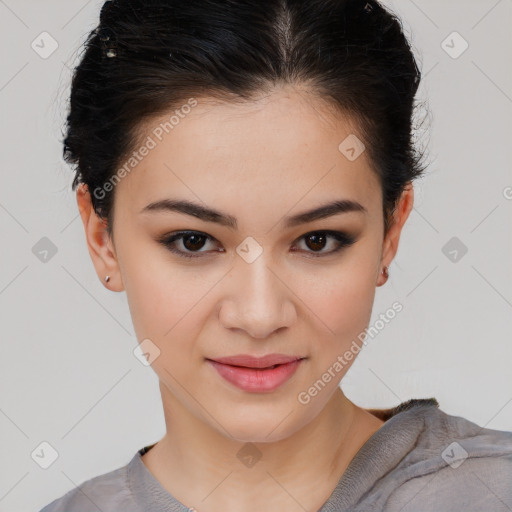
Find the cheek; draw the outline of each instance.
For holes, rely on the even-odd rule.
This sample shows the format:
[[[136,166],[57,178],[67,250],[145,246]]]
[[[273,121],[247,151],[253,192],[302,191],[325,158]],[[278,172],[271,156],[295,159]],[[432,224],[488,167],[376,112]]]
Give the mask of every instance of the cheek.
[[[173,345],[183,340],[182,344],[192,337],[199,324],[198,317],[201,313],[201,300],[213,285],[208,278],[192,267],[180,267],[170,262],[165,253],[155,252],[154,244],[132,243],[124,248],[122,264],[123,279],[133,324],[139,341],[146,338],[153,340],[158,346]]]
[[[331,282],[327,285],[323,283],[317,283],[318,288],[310,286],[307,290],[305,304],[314,312],[314,320],[333,340],[346,341],[347,337],[357,334],[366,327],[370,319],[375,292],[374,281],[363,277],[359,278],[353,273],[342,280]]]
[[[324,274],[317,274],[316,279],[312,279],[303,284],[301,294],[308,309],[314,313],[312,319],[321,331],[320,339],[325,340],[322,344],[322,350],[317,355],[323,359],[342,352],[356,339],[360,345],[358,337],[365,330],[370,320],[376,290],[375,275],[378,263],[375,259],[375,253],[368,252],[364,256],[363,251],[354,251],[353,255],[337,267],[332,268]]]
[[[146,270],[140,270],[136,276],[132,274],[128,299],[135,329],[139,336],[154,338],[161,344],[176,344],[178,341],[193,337],[198,325],[202,325],[198,318],[201,314],[201,300],[212,285],[208,286],[209,280],[201,279],[186,272],[178,272],[170,273],[168,268],[165,275],[156,275]]]
[[[367,326],[370,319],[375,293],[375,286],[373,280],[369,280],[367,275],[359,276],[353,273],[344,280],[332,295],[330,305],[326,306],[329,316],[329,324],[331,328],[343,343],[356,338]]]
[[[196,282],[192,276],[178,272],[173,275],[157,276],[147,270],[142,269],[131,277],[129,300],[132,319],[138,342],[148,339],[159,349],[154,349],[157,356],[151,363],[152,368],[161,380],[168,383],[178,397],[181,392],[175,385],[173,377],[180,382],[188,382],[189,378],[188,369],[195,361],[199,362],[202,356],[195,341],[200,335],[200,329],[204,322],[201,298],[208,292],[205,283]],[[181,400],[187,401],[184,395]]]

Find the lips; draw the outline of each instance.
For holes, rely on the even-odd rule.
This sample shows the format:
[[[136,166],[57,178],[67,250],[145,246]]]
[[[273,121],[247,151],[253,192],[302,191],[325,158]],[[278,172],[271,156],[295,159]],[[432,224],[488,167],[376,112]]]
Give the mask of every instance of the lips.
[[[264,369],[269,368],[303,359],[301,356],[290,356],[282,354],[269,354],[262,357],[257,357],[243,354],[233,356],[211,359],[210,360],[219,363],[232,366],[250,368]]]
[[[289,356],[282,354],[270,354],[259,358],[247,355],[242,355],[213,359],[206,359],[207,363],[226,381],[244,391],[254,393],[269,393],[275,391],[291,378],[297,370],[301,363],[304,357],[294,356]]]

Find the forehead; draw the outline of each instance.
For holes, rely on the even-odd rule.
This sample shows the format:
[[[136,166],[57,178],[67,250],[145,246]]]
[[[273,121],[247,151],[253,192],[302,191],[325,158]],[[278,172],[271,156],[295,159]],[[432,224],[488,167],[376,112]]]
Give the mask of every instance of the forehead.
[[[281,89],[251,102],[220,102],[211,98],[196,98],[197,104],[180,112],[178,107],[145,123],[141,128],[140,146],[152,147],[117,186],[116,200],[140,208],[152,201],[171,196],[179,196],[211,203],[234,204],[241,201],[247,210],[253,203],[255,211],[260,210],[266,200],[272,202],[278,200],[290,205],[302,198],[310,203],[343,197],[357,200],[369,206],[380,198],[379,181],[370,166],[366,151],[352,161],[340,149],[340,144],[349,137],[357,137],[358,129],[354,122],[307,92]]]

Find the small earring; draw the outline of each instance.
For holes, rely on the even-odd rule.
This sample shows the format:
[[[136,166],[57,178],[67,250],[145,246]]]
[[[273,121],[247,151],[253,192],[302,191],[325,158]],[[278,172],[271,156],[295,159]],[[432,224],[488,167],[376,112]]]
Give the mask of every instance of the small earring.
[[[107,275],[106,277],[105,275],[105,282],[109,282],[110,278],[111,277]]]
[[[388,268],[390,267],[384,266],[381,272],[383,276],[387,279],[389,277]]]

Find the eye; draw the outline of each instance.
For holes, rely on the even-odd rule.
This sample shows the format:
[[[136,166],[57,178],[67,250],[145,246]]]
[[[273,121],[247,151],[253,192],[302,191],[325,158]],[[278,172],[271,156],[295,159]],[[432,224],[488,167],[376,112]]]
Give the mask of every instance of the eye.
[[[158,240],[162,244],[173,253],[185,258],[192,258],[203,257],[201,253],[209,252],[200,250],[204,247],[206,242],[216,240],[207,234],[196,231],[181,231],[173,234],[169,236],[165,236]],[[310,232],[302,236],[299,240],[304,239],[307,246],[313,249],[312,251],[304,250],[309,253],[314,257],[319,257],[335,253],[355,243],[356,238],[342,232],[328,230],[326,231],[316,231]],[[330,238],[333,242],[334,248],[327,251],[323,251]],[[176,242],[180,242],[184,250],[176,247]],[[217,252],[224,252],[224,250],[217,250]]]
[[[345,233],[337,231],[326,230],[328,231],[314,231],[306,234],[301,237],[300,240],[304,239],[306,246],[312,250],[311,252],[306,250],[308,252],[314,257],[320,257],[335,253],[346,247],[350,246],[356,242],[356,238]],[[322,249],[329,245],[327,241],[331,238],[331,247],[334,246],[334,248],[330,250],[324,251]]]
[[[189,258],[202,257],[193,253],[207,252],[205,251],[199,251],[204,245],[205,241],[214,239],[211,236],[197,231],[187,231],[185,232],[178,232],[170,236],[166,236],[158,240],[172,252],[182,257]],[[180,241],[182,245],[186,250],[176,249],[176,241]]]

